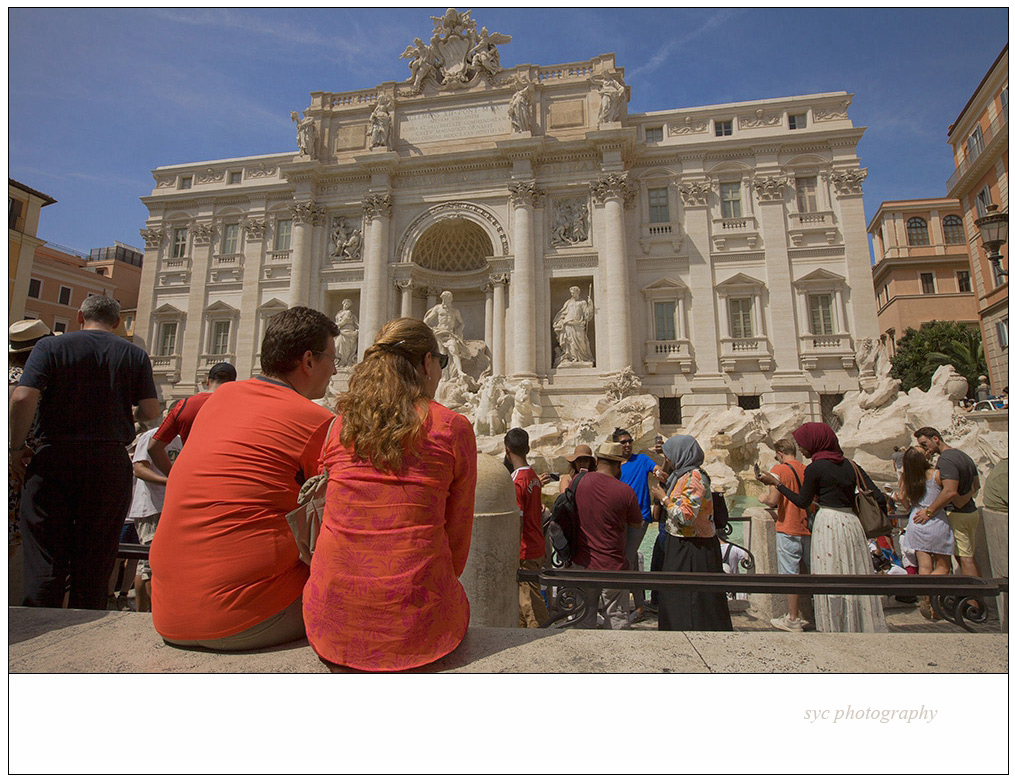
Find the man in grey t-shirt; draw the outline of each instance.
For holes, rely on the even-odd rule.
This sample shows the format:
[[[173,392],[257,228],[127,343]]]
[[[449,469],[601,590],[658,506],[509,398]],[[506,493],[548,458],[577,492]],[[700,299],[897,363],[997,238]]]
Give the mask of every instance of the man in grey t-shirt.
[[[980,522],[980,513],[972,499],[980,487],[977,468],[971,458],[960,450],[949,446],[943,441],[939,432],[931,427],[924,427],[913,433],[918,444],[928,456],[938,454],[937,467],[939,471],[943,488],[939,495],[930,506],[915,513],[912,518],[913,522],[922,523],[943,508],[948,511],[947,516],[955,538],[955,556],[958,560],[963,575],[976,577],[980,575],[974,559],[976,532]]]

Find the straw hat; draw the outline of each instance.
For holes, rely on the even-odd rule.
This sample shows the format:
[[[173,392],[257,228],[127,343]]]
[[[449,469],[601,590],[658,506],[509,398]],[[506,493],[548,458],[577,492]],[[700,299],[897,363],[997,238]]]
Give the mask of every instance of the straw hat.
[[[576,446],[575,450],[573,454],[564,458],[570,463],[574,463],[578,458],[587,457],[585,458],[595,459],[594,455],[590,447],[584,444],[581,444]]]
[[[607,441],[601,445],[596,453],[597,459],[605,459],[609,461],[624,462],[625,458],[623,452],[623,448],[619,443]]]
[[[30,320],[21,320],[9,325],[9,352],[14,353],[28,351],[43,337],[50,336],[52,332],[41,319],[34,319]]]

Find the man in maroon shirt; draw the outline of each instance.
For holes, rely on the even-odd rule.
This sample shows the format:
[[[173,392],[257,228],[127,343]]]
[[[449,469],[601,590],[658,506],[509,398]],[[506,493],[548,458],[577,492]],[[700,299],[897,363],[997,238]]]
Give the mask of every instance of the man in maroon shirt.
[[[179,401],[171,409],[151,439],[149,447],[149,455],[152,463],[167,477],[170,472],[172,464],[166,449],[176,436],[185,444],[198,412],[214,391],[223,384],[237,379],[237,372],[234,366],[227,362],[219,362],[210,369],[205,384],[207,391]]]
[[[527,462],[527,455],[529,451],[529,436],[523,428],[512,428],[505,434],[504,441],[506,460],[510,462],[517,503],[522,516],[522,523],[519,556],[519,569],[539,571],[543,566],[545,553],[545,543],[542,526],[541,480]],[[549,623],[549,615],[538,583],[519,582],[519,627],[538,628]]]
[[[605,442],[596,453],[597,461],[596,471],[587,474],[578,485],[576,498],[579,520],[571,566],[579,569],[621,571],[629,569],[625,554],[628,530],[640,530],[642,519],[640,507],[634,491],[620,480],[622,464],[625,458],[620,443]],[[629,613],[630,589],[603,589],[598,602],[598,612],[590,609],[577,627],[596,629],[598,618],[605,629],[629,629]]]

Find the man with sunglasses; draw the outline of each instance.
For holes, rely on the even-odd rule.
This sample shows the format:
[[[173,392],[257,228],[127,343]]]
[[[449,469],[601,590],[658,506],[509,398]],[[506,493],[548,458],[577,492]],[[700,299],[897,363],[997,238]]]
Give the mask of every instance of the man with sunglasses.
[[[633,436],[626,430],[617,427],[612,435],[612,440],[620,444],[624,460],[621,465],[621,481],[631,487],[637,498],[642,518],[641,529],[629,529],[626,553],[630,569],[639,571],[638,549],[651,522],[651,500],[648,489],[648,478],[650,474],[664,475],[651,458],[643,453],[633,454]],[[645,607],[643,590],[634,590],[635,610],[632,615],[632,623],[644,619]]]

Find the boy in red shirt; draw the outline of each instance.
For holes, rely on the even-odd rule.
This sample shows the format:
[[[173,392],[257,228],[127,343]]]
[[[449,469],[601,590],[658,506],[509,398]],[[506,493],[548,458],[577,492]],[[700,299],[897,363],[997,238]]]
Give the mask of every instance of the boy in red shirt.
[[[542,529],[541,481],[536,473],[527,463],[526,457],[529,450],[529,437],[523,428],[513,428],[506,433],[504,440],[506,455],[505,461],[510,463],[518,507],[522,515],[522,524],[519,554],[519,569],[541,570],[545,556],[545,542]],[[548,611],[537,583],[525,582],[519,584],[519,626],[537,628],[549,623]]]

